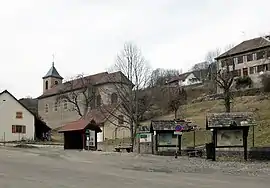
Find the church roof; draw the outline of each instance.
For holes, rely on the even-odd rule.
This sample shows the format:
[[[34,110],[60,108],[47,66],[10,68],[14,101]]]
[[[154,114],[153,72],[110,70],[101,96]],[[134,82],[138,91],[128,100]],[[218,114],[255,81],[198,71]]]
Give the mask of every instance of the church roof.
[[[43,79],[50,77],[59,78],[59,79],[63,79],[58,72],[54,66],[54,62],[53,61],[52,66],[45,76],[44,75]]]
[[[118,83],[127,84],[131,83],[132,85],[132,82],[128,80],[128,79],[121,71],[117,71],[112,73],[104,72],[92,75],[86,76],[82,78],[78,78],[62,83],[64,84],[59,84],[56,86],[48,90],[40,96],[37,98],[40,99],[48,97],[59,94],[60,93],[67,92],[73,90],[77,90],[82,88],[89,84],[91,84],[95,86],[98,85],[100,85],[108,83]]]

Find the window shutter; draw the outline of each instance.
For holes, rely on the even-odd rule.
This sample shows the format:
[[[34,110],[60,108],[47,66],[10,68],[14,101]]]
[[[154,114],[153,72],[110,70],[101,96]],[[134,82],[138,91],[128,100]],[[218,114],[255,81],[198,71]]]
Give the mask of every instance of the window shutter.
[[[14,125],[12,125],[12,133],[15,133],[16,131],[16,126]]]
[[[22,132],[25,133],[26,133],[26,126],[22,126],[22,130],[23,128]]]

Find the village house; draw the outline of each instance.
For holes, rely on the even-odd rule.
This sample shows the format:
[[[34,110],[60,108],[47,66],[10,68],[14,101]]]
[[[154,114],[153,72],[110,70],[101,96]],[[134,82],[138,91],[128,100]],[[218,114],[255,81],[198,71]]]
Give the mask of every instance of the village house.
[[[198,85],[202,84],[205,79],[207,79],[208,69],[202,69],[200,70],[196,70],[189,72],[184,73],[177,76],[176,76],[168,81],[167,84],[171,86],[187,86]]]
[[[48,124],[52,129],[59,130],[64,126],[72,122],[81,122],[79,120],[83,118],[89,121],[94,120],[101,128],[102,132],[97,135],[98,142],[102,142],[107,139],[111,139],[129,137],[131,132],[128,129],[126,113],[119,109],[121,98],[119,95],[124,93],[119,90],[128,90],[127,87],[132,87],[132,83],[120,71],[111,73],[105,72],[74,79],[70,81],[65,82],[56,69],[53,62],[52,66],[48,72],[43,78],[43,94],[38,97],[38,113]],[[79,92],[89,85],[93,86],[94,93],[91,103],[91,106],[88,106],[87,113],[82,118],[82,114],[79,114],[76,106],[77,104],[81,111],[85,111],[85,102],[84,93]],[[66,96],[77,97],[76,100],[66,100],[68,99],[59,100],[59,96],[63,95],[63,91]],[[76,123],[72,123],[73,129],[76,129]],[[86,95],[93,91],[88,90]]]
[[[260,74],[261,75],[270,71],[270,63],[269,59],[270,55],[270,36],[260,37],[244,41],[222,54],[216,58],[217,62],[217,70],[222,72],[225,68],[227,63],[228,63],[230,67],[230,71],[233,71],[233,63],[235,66],[234,75],[236,78],[239,77],[249,76],[252,80],[253,84],[253,87],[262,87]],[[221,88],[217,88],[218,93],[222,92]]]
[[[19,101],[10,93],[6,90],[0,93],[0,140],[4,142],[12,141],[31,140],[38,139],[42,139],[43,135],[48,132],[50,128],[46,126],[46,124],[42,121]]]

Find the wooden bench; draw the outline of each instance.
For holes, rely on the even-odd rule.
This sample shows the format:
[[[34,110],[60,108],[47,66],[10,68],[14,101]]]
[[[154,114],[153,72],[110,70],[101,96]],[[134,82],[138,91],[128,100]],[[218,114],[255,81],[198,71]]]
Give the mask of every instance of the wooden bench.
[[[118,152],[122,152],[120,151],[126,150],[129,154],[131,151],[132,147],[130,146],[117,146],[119,147],[115,147],[115,151]]]

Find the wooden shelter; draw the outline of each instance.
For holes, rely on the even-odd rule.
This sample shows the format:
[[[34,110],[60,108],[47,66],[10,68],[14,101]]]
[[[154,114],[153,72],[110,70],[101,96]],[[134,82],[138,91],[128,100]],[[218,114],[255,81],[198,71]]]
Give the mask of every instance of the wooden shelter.
[[[153,142],[154,142],[153,147],[153,152],[156,154],[170,154],[175,153],[177,147],[177,149],[179,154],[181,154],[181,140],[182,135],[181,134],[177,136],[175,133],[176,127],[177,125],[181,125],[183,129],[182,128],[182,132],[188,132],[193,130],[193,128],[190,123],[184,120],[152,120],[151,122],[150,131],[153,135],[152,143]]]
[[[216,160],[216,148],[230,148],[243,147],[244,149],[244,159],[247,160],[247,139],[249,128],[250,126],[254,126],[255,121],[254,121],[253,117],[253,113],[245,112],[235,112],[231,113],[213,113],[207,114],[206,121],[206,129],[212,131],[212,153],[212,160]]]
[[[64,149],[84,149],[97,150],[97,133],[102,132],[100,128],[93,119],[91,122],[84,119],[79,119],[79,120],[72,122],[69,123],[63,126],[58,132],[60,133],[64,133]],[[93,135],[90,134],[93,133]]]

